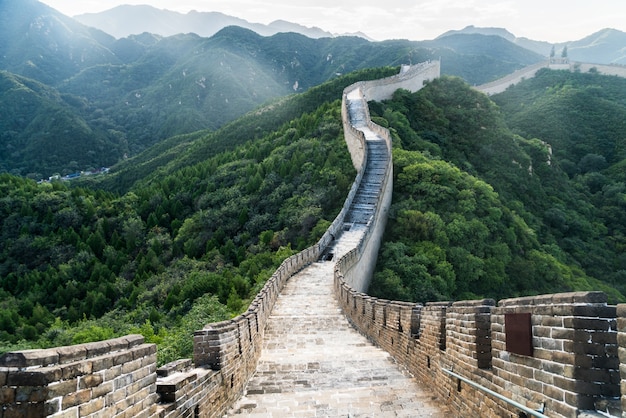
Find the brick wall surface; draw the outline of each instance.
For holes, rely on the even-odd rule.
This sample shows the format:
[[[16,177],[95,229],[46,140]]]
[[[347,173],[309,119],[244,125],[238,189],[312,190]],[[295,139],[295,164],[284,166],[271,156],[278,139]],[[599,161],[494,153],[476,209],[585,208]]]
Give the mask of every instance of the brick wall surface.
[[[131,335],[111,340],[45,350],[29,350],[5,354],[0,360],[0,395],[2,408],[0,414],[3,418],[16,417],[38,417],[52,415],[63,417],[91,417],[106,416],[115,417],[138,416],[150,417],[156,415],[158,398],[156,391],[156,345],[144,343],[143,336]]]
[[[543,409],[548,417],[577,417],[585,411],[595,411],[606,400],[622,397],[622,403],[626,404],[626,396],[621,395],[626,387],[626,347],[626,305],[609,306],[604,292],[579,292],[503,300],[497,304],[492,300],[429,303],[423,306],[377,299],[352,290],[342,281],[340,260],[336,272],[335,290],[345,312],[355,327],[390,353],[422,382],[431,387],[457,411],[459,416],[473,416],[479,411],[481,417],[518,416],[519,410],[447,374],[443,370],[449,370],[532,409]],[[509,313],[531,313],[533,356],[519,355],[506,351],[506,337],[505,316]]]

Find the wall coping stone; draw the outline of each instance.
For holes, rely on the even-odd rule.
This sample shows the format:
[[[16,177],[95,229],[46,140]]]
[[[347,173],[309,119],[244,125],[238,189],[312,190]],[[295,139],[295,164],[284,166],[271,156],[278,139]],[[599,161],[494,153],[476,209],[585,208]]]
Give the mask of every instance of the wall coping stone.
[[[445,308],[449,307],[453,305],[453,302],[451,301],[446,301],[444,302],[428,302],[425,304],[425,308]]]
[[[162,377],[166,377],[178,372],[186,370],[192,367],[192,359],[179,359],[166,364],[162,366],[157,369],[157,376]]]
[[[552,294],[521,297],[517,298],[503,299],[498,302],[498,307],[523,306],[546,305],[563,304],[574,304],[578,303],[583,304],[606,304],[608,301],[608,297],[605,292],[597,291],[590,291],[588,292],[575,292]]]
[[[25,350],[6,353],[0,357],[0,366],[22,368],[33,368],[44,367],[57,364],[65,364],[91,358],[110,353],[129,349],[144,343],[144,336],[136,334],[133,334],[108,340],[75,345],[73,346],[65,346],[47,349],[41,349]]]
[[[626,317],[626,303],[620,303],[622,304],[617,304],[616,308],[616,312],[617,316],[622,318],[625,317]]]
[[[457,301],[452,303],[452,307],[469,307],[492,306],[496,306],[496,301],[493,299],[482,299],[478,300],[471,300]]]

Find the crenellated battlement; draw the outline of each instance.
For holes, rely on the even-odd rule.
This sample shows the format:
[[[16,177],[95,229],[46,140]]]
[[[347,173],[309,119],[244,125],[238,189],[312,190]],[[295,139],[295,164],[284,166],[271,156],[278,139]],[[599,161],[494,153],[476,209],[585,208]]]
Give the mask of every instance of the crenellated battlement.
[[[388,131],[371,122],[366,101],[388,99],[398,87],[418,91],[426,81],[439,76],[439,62],[430,62],[407,68],[392,78],[357,83],[344,90],[342,108],[343,129],[357,175],[340,214],[317,244],[285,260],[254,299],[247,311],[231,320],[207,325],[194,333],[194,359],[180,359],[157,369],[155,344],[145,344],[142,336],[135,335],[76,346],[9,353],[0,358],[0,417],[160,417],[222,416],[241,397],[259,362],[269,317],[284,286],[294,275],[330,255],[341,236],[359,223],[360,239],[334,259],[334,296],[353,326],[386,351],[448,404],[455,416],[520,417],[517,409],[454,376],[458,376],[551,417],[575,417],[596,409],[605,411],[610,400],[619,399],[626,405],[626,305],[610,306],[603,292],[582,292],[509,299],[426,303],[422,305],[374,298],[365,294],[375,263],[391,199],[392,184],[391,139]]]
[[[517,409],[447,374],[449,370],[501,395],[552,417],[603,416],[592,412],[596,410],[621,415],[618,399],[625,396],[620,392],[620,368],[620,357],[625,360],[626,305],[609,306],[604,292],[578,292],[500,300],[497,304],[491,299],[469,301],[428,303],[424,306],[377,299],[354,290],[343,281],[342,270],[344,262],[340,261],[335,269],[335,291],[345,313],[356,328],[389,353],[427,386],[432,388],[453,407],[458,416],[473,416],[490,417],[517,416]]]

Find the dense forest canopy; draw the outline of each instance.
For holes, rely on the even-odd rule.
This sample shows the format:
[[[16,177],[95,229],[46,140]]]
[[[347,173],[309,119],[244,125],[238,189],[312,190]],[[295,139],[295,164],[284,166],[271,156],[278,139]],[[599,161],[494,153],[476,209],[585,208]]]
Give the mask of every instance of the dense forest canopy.
[[[377,122],[389,126],[396,139],[394,146],[394,198],[387,233],[370,293],[387,298],[417,301],[444,300],[486,297],[498,298],[576,290],[605,290],[613,301],[623,300],[626,294],[625,217],[626,196],[623,169],[624,123],[626,80],[616,77],[545,70],[536,76],[490,99],[456,78],[442,77],[415,94],[399,90],[391,101],[370,104]]]
[[[55,182],[42,184],[5,174],[0,177],[0,306],[0,336],[2,351],[23,347],[46,347],[100,339],[138,331],[160,346],[160,362],[191,355],[191,333],[206,323],[226,319],[241,312],[284,259],[318,240],[339,211],[355,175],[343,137],[339,99],[332,101],[320,100],[312,110],[285,122],[275,122],[275,127],[259,137],[251,136],[234,144],[223,143],[222,150],[194,164],[185,165],[139,184],[123,194]],[[258,122],[268,117],[260,112]]]
[[[159,362],[191,355],[191,332],[209,322],[226,319],[241,312],[283,259],[317,240],[339,211],[355,175],[343,138],[339,96],[344,87],[359,79],[380,78],[397,70],[386,68],[349,74],[298,95],[278,100],[214,132],[204,131],[170,138],[115,169],[109,176],[70,183],[55,182],[43,184],[6,174],[0,175],[0,351],[86,342],[137,331],[159,345]],[[369,104],[375,121],[390,128],[394,139],[394,196],[388,226],[370,293],[387,298],[422,302],[487,297],[497,298],[575,290],[605,290],[613,301],[625,300],[624,211],[626,204],[623,153],[624,80],[592,74],[546,71],[491,99],[457,78],[441,77],[414,94],[399,90],[390,101]],[[597,116],[605,124],[588,130],[584,117],[594,124]]]

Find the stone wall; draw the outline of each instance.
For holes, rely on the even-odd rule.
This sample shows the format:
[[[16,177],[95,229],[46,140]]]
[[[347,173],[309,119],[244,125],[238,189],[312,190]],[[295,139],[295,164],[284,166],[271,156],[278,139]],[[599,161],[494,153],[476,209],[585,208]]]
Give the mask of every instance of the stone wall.
[[[3,355],[0,371],[0,417],[41,417],[46,416],[65,417],[116,416],[149,417],[158,415],[156,384],[156,345],[145,344],[142,335],[130,335],[125,337],[100,342],[43,350],[29,350]]]
[[[622,65],[607,65],[587,63],[579,63],[575,62],[571,66],[573,70],[578,70],[582,72],[588,72],[593,69],[601,74],[606,75],[610,75],[622,77],[626,77],[626,66]]]
[[[316,260],[332,239],[328,232],[317,244],[285,260],[265,285],[245,313],[231,320],[208,325],[194,334],[194,361],[182,359],[157,369],[155,344],[144,344],[143,336],[135,335],[94,343],[43,350],[31,350],[8,353],[0,358],[0,418],[53,416],[58,417],[188,417],[192,416],[213,417],[222,416],[231,404],[240,397],[247,382],[254,372],[261,352],[265,323],[282,288],[290,277],[308,264]]]
[[[563,64],[555,64],[548,60],[531,65],[518,70],[511,74],[492,82],[474,87],[485,94],[490,95],[501,93],[511,86],[517,84],[522,81],[533,77],[541,68],[549,68],[555,70],[560,70],[579,71],[585,73],[590,71],[596,71],[601,74],[618,76],[622,77],[626,77],[626,66],[620,65],[608,65],[574,62],[570,62]]]
[[[350,255],[351,263],[344,268],[344,278],[353,288],[363,292],[367,290],[375,268],[378,252],[381,244],[392,199],[393,185],[392,140],[390,132],[386,129],[372,122],[370,118],[367,100],[374,100],[378,101],[390,99],[395,91],[400,88],[414,92],[422,88],[427,82],[440,76],[440,61],[431,61],[411,66],[403,66],[400,73],[394,76],[376,80],[358,82],[346,88],[343,93],[342,106],[342,115],[346,140],[352,156],[354,166],[362,172],[367,153],[367,143],[362,132],[353,127],[349,121],[346,102],[348,93],[357,90],[364,103],[366,126],[387,143],[388,159],[381,191],[378,198],[376,215],[368,227],[368,231],[360,244]]]
[[[402,66],[400,73],[396,75],[380,79],[355,83],[354,87],[360,87],[366,100],[369,101],[380,101],[390,99],[395,91],[400,88],[413,92],[420,90],[426,83],[440,76],[440,61],[428,61],[410,66]]]
[[[502,300],[497,304],[492,300],[427,303],[422,305],[377,299],[354,290],[343,281],[341,270],[344,260],[340,260],[335,271],[335,291],[345,313],[356,328],[389,353],[427,387],[431,387],[459,416],[502,417],[519,417],[518,409],[448,374],[445,370],[449,370],[505,397],[551,417],[608,416],[588,411],[599,410],[606,414],[613,400],[620,397],[626,408],[626,318],[626,305],[609,306],[604,292],[579,292]],[[507,330],[507,318],[511,313],[528,317],[531,354],[516,354],[513,346],[506,348],[514,328]],[[609,410],[615,416],[621,416],[621,411]]]
[[[346,106],[346,96],[349,91],[359,89],[363,98],[367,101],[380,101],[390,99],[395,91],[400,88],[415,92],[422,88],[425,83],[440,76],[440,61],[429,61],[412,66],[402,66],[401,72],[396,75],[376,80],[358,82],[344,89],[342,101],[342,118],[345,138],[355,169],[361,173],[365,160],[365,139],[362,132],[351,125]],[[369,115],[369,110],[366,106],[368,126],[373,130],[388,140],[388,145],[392,144],[387,130],[371,122]]]
[[[608,306],[604,293],[586,292],[504,300],[497,305],[491,300],[428,303],[424,306],[373,298],[356,290],[345,282],[345,273],[352,272],[352,283],[365,283],[375,263],[375,251],[369,246],[381,239],[385,216],[380,210],[376,222],[360,245],[338,261],[335,270],[335,291],[344,311],[354,325],[450,403],[460,416],[517,417],[519,413],[506,404],[447,374],[444,369],[453,371],[488,388],[534,408],[545,406],[545,415],[552,417],[569,417],[600,404],[605,398],[620,397],[626,411],[626,305]],[[367,148],[363,134],[346,124],[346,111],[342,109],[346,139],[358,174],[342,210],[326,233],[317,244],[286,260],[266,284],[245,313],[231,320],[208,325],[194,334],[194,359],[182,359],[156,369],[156,345],[144,343],[143,337],[135,335],[94,343],[43,350],[31,350],[9,353],[0,358],[0,418],[53,416],[58,417],[219,417],[240,396],[253,373],[260,354],[266,321],[285,282],[297,271],[321,257],[343,227],[343,221],[361,181]],[[363,84],[366,99],[386,99],[398,87],[413,89],[438,75],[439,63],[427,63],[394,77]],[[507,349],[507,319],[512,314],[529,315],[533,355],[514,354]],[[369,121],[369,127],[388,139],[388,132]],[[381,199],[391,199],[391,185],[389,180]]]
[[[620,361],[620,373],[621,405],[622,417],[626,417],[626,343],[626,304],[619,304],[617,307],[617,333],[618,353],[618,357]]]
[[[477,86],[474,88],[488,95],[501,93],[511,86],[517,84],[525,79],[533,78],[540,69],[549,67],[549,61],[542,61],[542,62],[531,65],[518,70],[511,74],[492,82]]]

